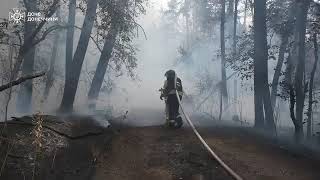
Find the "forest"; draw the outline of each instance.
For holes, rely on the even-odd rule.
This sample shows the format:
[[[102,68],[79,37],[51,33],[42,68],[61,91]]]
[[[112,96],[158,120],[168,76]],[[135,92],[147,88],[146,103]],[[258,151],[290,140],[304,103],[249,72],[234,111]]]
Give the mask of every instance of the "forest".
[[[189,131],[187,116],[182,129],[172,130],[157,128],[165,122],[164,103],[159,98],[165,72],[173,68],[182,81],[184,94],[181,105],[207,139],[208,144],[236,171],[245,179],[318,179],[320,175],[311,166],[319,163],[320,141],[320,72],[319,68],[320,16],[320,1],[316,0],[90,0],[17,0],[12,9],[0,8],[5,14],[0,14],[0,118],[0,179],[106,179],[144,179],[174,179],[194,177],[228,179],[229,170],[209,170],[218,164],[207,160],[204,149],[195,145],[191,147],[196,141]],[[266,160],[257,161],[257,166],[248,162],[250,158],[227,145],[230,140],[238,147],[256,147],[256,160],[261,157],[279,160],[279,165],[287,168],[288,172],[281,175],[263,170],[260,174],[237,167],[238,158],[243,157],[241,163],[253,169],[272,169],[272,163]],[[119,165],[121,172],[127,172],[125,178],[111,173],[120,163],[145,162],[137,157],[144,155],[150,153],[150,160],[169,165],[173,160],[172,168],[180,170],[157,172],[168,166],[148,165],[158,170],[145,172],[145,165],[136,165],[138,170],[134,171],[130,166]],[[160,146],[169,151],[176,151],[182,155],[157,156]],[[144,153],[131,142],[150,144]],[[197,156],[191,163],[182,164],[189,154]],[[311,162],[299,172],[296,166],[301,162]],[[166,143],[181,144],[181,150],[176,150],[174,145],[167,147]],[[125,150],[105,150],[108,145]],[[268,152],[258,149],[265,146],[272,148]],[[230,159],[227,154],[233,152],[237,158]],[[283,156],[271,147],[282,149]],[[93,165],[78,165],[91,160]],[[157,140],[162,135],[169,140]],[[230,136],[240,138],[232,141]],[[169,159],[160,161],[162,156]],[[269,146],[260,142],[274,144]],[[295,162],[293,156],[299,156]],[[15,170],[22,173],[15,174]]]

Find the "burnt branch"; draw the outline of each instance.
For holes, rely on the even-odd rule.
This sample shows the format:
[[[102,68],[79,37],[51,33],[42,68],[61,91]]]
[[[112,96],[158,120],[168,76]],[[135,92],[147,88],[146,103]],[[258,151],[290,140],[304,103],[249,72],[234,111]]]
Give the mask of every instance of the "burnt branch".
[[[4,85],[0,86],[0,92],[12,87],[20,84],[28,80],[40,77],[45,75],[45,72],[39,72],[41,73],[37,73],[33,75],[29,75],[22,77],[21,77],[18,79],[14,81],[8,83]]]

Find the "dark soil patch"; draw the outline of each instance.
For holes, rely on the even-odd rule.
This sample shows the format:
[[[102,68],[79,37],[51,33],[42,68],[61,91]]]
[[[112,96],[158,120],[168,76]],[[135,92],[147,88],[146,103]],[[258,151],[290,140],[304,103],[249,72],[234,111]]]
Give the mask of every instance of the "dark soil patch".
[[[207,153],[189,129],[182,129],[174,130],[161,127],[142,127],[140,128],[130,128],[123,131],[115,137],[112,143],[112,149],[98,163],[98,168],[96,168],[96,174],[92,180],[102,180],[106,179],[111,180],[151,180],[178,180],[180,179],[189,180],[207,179],[224,180],[232,179],[226,173]]]
[[[69,118],[65,117],[47,116],[43,116],[44,120],[43,126],[45,126],[42,131],[43,136],[41,140],[42,146],[37,154],[34,135],[31,133],[35,127],[31,117],[26,116],[21,118],[10,121],[7,128],[6,133],[0,141],[1,145],[0,152],[0,165],[4,164],[4,168],[0,179],[21,180],[28,180],[32,178],[34,172],[35,179],[42,180],[86,180],[90,179],[94,171],[96,160],[110,143],[113,133],[110,128],[100,127],[92,118],[88,117],[73,116]],[[3,124],[0,127],[1,129]]]

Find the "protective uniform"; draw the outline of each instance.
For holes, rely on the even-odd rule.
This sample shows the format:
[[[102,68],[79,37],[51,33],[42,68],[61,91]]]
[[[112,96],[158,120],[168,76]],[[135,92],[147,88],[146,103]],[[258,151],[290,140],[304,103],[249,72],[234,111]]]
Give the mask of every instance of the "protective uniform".
[[[181,116],[179,112],[179,104],[178,100],[176,96],[176,90],[177,90],[181,101],[183,95],[183,91],[181,79],[177,77],[175,71],[171,70],[170,70],[165,73],[165,75],[167,79],[164,83],[164,85],[161,92],[162,92],[160,98],[162,101],[163,97],[165,98],[166,106],[166,124],[172,127],[174,127],[178,128],[182,126],[182,120]]]

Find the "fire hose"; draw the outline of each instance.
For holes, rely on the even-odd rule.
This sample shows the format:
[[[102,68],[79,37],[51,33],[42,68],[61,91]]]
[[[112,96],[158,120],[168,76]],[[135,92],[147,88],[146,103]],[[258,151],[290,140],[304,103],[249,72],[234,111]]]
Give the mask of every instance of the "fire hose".
[[[189,117],[185,112],[181,103],[178,92],[179,91],[175,90],[175,93],[177,97],[181,110],[187,121],[190,126],[195,134],[201,142],[206,149],[219,164],[234,178],[232,179],[239,180],[243,180],[243,178],[241,177],[226,164],[224,163],[222,159],[219,158],[219,157],[210,147],[205,141],[199,133],[192,122]]]

